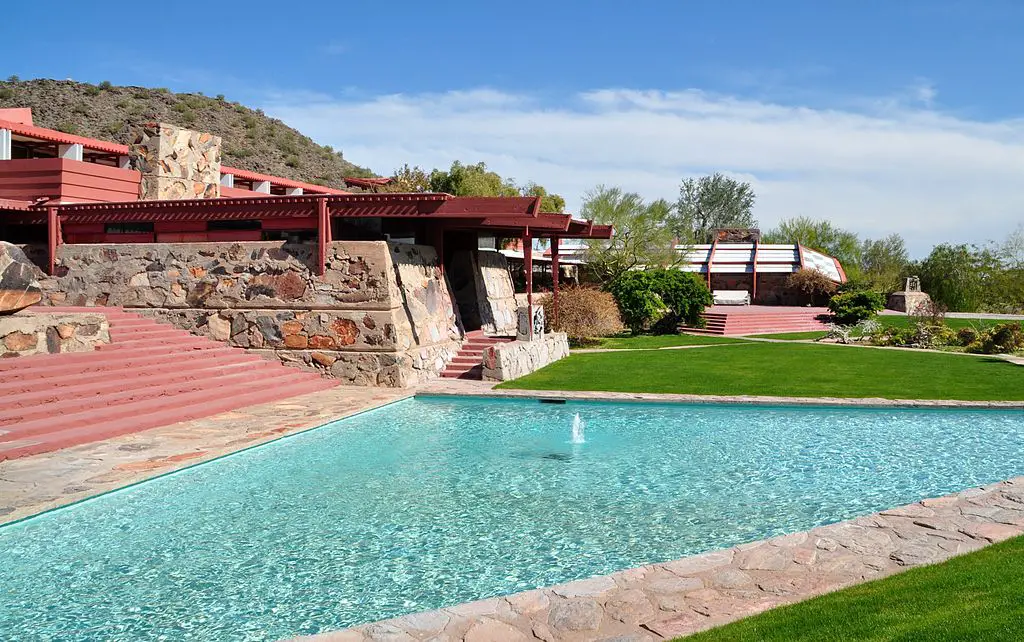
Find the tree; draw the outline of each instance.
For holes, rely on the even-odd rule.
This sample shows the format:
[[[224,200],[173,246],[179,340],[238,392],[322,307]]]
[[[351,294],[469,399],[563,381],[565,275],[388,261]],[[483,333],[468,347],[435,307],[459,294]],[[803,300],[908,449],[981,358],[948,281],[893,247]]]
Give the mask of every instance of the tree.
[[[956,245],[942,244],[935,247],[926,259],[916,266],[923,290],[929,294],[933,301],[945,305],[950,311],[965,312],[977,311],[981,305],[984,291],[986,266],[990,261],[991,255],[965,244]]]
[[[448,170],[435,169],[429,174],[428,185],[429,191],[447,193],[458,196],[540,196],[542,200],[542,211],[558,213],[564,211],[565,201],[560,195],[548,193],[544,187],[533,182],[520,186],[512,179],[505,179],[495,172],[489,170],[484,162],[467,165],[455,160]]]
[[[587,260],[589,267],[604,284],[609,284],[622,274],[637,267],[656,267],[672,265],[678,261],[679,257],[673,246],[674,234],[670,224],[672,207],[664,198],[648,203],[638,194],[624,191],[617,187],[610,188],[598,186],[586,194],[581,210],[581,215],[600,224],[614,225],[614,237],[609,240],[588,240]]]
[[[381,191],[396,193],[414,193],[430,191],[430,178],[428,174],[418,166],[411,167],[405,163],[402,167],[395,170],[391,177],[391,183],[383,187]]]
[[[858,237],[855,233],[835,227],[829,220],[816,220],[805,216],[782,220],[776,228],[763,235],[762,242],[769,243],[798,243],[812,249],[823,252],[840,260],[848,276],[854,277],[859,274],[862,255],[862,248]]]
[[[676,205],[677,215],[673,222],[673,229],[679,239],[689,243],[711,243],[714,229],[727,227],[752,228],[758,225],[751,212],[755,201],[755,194],[749,183],[739,181],[719,173],[708,176],[683,179],[680,188],[680,195]]]
[[[901,280],[904,276],[909,262],[909,257],[904,240],[897,234],[893,234],[881,239],[875,240],[865,239],[862,245],[860,269],[863,275],[875,289],[885,292],[893,292],[901,289],[902,285]]]

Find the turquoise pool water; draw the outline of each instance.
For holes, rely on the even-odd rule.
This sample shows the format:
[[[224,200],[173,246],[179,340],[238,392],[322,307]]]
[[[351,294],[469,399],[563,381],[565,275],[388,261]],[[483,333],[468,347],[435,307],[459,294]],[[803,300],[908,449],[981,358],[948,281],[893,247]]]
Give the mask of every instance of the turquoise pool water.
[[[0,638],[18,640],[274,640],[589,576],[793,531],[1024,473],[1024,413],[582,403],[419,398],[390,406],[0,529]],[[574,414],[586,421],[584,444],[569,443]]]

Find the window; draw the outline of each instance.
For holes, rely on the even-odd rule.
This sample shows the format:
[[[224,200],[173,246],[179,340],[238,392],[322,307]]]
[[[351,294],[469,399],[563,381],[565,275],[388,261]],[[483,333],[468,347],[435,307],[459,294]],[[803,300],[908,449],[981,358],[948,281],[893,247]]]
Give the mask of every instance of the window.
[[[207,226],[207,231],[230,230],[260,230],[262,227],[260,220],[219,220],[215,221],[208,221]]]

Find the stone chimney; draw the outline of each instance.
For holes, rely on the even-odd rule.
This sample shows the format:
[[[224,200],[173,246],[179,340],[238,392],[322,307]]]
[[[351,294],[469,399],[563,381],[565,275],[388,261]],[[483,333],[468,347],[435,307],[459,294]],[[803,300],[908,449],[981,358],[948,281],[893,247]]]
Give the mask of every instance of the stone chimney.
[[[146,123],[135,128],[129,148],[129,157],[132,168],[142,173],[140,199],[147,200],[164,200],[220,197],[221,146],[222,138],[206,133],[200,133],[164,123]]]

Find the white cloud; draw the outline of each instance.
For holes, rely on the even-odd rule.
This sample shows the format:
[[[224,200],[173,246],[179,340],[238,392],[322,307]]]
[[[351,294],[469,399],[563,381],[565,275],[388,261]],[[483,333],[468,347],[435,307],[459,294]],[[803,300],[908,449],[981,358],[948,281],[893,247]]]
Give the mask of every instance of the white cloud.
[[[1024,191],[1019,187],[1024,170],[1024,120],[981,122],[908,105],[907,99],[876,104],[868,111],[825,109],[768,103],[692,90],[675,92],[604,89],[563,97],[556,106],[535,96],[480,89],[433,94],[340,98],[277,95],[265,105],[266,110],[319,141],[343,149],[347,158],[385,173],[407,162],[427,168],[448,166],[452,160],[483,161],[498,172],[524,182],[532,179],[565,196],[571,209],[577,209],[584,191],[599,183],[618,185],[651,198],[675,198],[682,176],[721,171],[746,178],[757,190],[756,214],[764,229],[795,214],[825,218],[870,238],[900,232],[916,254],[926,253],[933,243],[948,241],[980,242],[1005,236],[1024,218]],[[934,87],[923,83],[907,96],[918,105],[934,100]]]

